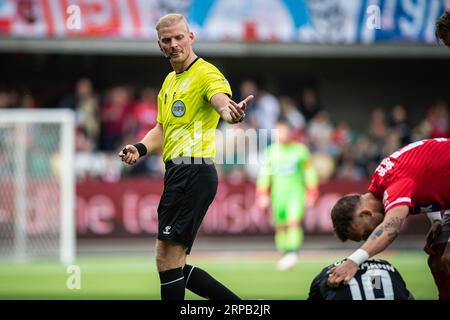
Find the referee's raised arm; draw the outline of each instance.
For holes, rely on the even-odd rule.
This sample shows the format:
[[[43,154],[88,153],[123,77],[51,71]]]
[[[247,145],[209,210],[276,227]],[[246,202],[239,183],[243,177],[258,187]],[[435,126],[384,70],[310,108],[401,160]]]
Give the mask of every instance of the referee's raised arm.
[[[248,96],[238,104],[230,98],[230,97],[223,93],[217,93],[212,97],[211,102],[223,120],[231,124],[242,122],[245,117],[245,110],[249,102],[254,98],[253,94]]]

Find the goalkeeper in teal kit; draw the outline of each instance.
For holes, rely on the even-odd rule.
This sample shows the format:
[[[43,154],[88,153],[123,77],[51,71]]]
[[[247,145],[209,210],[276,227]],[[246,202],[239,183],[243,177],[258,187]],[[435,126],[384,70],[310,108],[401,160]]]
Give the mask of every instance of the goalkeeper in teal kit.
[[[318,196],[318,180],[316,172],[310,161],[310,154],[306,145],[292,140],[290,128],[287,123],[279,122],[276,127],[278,139],[265,150],[263,162],[257,180],[256,200],[259,207],[264,210],[271,206],[272,210],[273,223],[275,228],[275,243],[278,251],[283,254],[277,265],[277,270],[286,270],[296,265],[298,261],[298,251],[303,242],[303,231],[301,226],[306,204],[313,204]]]

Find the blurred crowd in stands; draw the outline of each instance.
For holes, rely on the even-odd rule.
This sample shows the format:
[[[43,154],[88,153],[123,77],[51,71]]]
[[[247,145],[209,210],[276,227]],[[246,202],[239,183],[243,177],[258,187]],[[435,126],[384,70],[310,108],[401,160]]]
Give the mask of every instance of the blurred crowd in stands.
[[[333,114],[329,114],[325,106],[321,105],[318,93],[313,87],[302,88],[301,99],[297,100],[288,96],[278,96],[261,88],[252,80],[244,80],[235,94],[234,100],[253,94],[255,98],[247,110],[246,122],[232,126],[223,122],[219,122],[219,130],[243,134],[238,130],[259,129],[272,130],[279,118],[289,122],[293,130],[295,139],[308,145],[312,154],[313,162],[317,168],[322,182],[332,178],[338,178],[352,180],[364,180],[370,176],[381,159],[407,143],[426,138],[449,137],[450,129],[448,107],[445,101],[438,100],[428,108],[425,118],[419,123],[409,123],[407,108],[400,104],[392,106],[388,112],[381,108],[371,110],[371,119],[364,132],[357,132],[345,121],[333,123]],[[76,174],[78,179],[102,179],[106,181],[114,181],[123,176],[148,176],[161,177],[165,170],[160,155],[149,156],[132,167],[123,166],[116,154],[123,145],[139,141],[156,123],[157,115],[157,88],[138,88],[123,86],[116,86],[103,93],[96,92],[91,79],[83,78],[78,80],[72,93],[61,98],[59,107],[73,109],[76,114]],[[42,108],[30,92],[21,92],[13,90],[0,91],[0,108]],[[228,162],[218,166],[220,174],[232,180],[255,179],[258,169],[256,165]],[[236,147],[233,135],[223,134],[217,150],[217,157],[225,157],[225,146]],[[256,151],[263,152],[263,146]]]

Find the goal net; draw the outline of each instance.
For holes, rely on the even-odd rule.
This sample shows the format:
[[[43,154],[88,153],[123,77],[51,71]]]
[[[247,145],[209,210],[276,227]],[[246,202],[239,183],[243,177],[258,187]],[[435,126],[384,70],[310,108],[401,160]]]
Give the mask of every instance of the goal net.
[[[74,202],[75,192],[74,161],[75,145],[74,140],[75,120],[72,110],[50,109],[6,109],[0,111],[0,260],[28,261],[37,259],[54,260],[58,259],[61,263],[70,264],[75,260],[75,231]]]

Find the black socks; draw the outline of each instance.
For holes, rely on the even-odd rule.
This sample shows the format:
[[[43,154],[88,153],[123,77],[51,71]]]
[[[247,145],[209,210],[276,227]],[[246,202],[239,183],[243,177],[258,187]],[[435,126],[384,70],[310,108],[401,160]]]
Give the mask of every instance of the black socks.
[[[165,271],[159,273],[161,285],[161,300],[184,300],[185,290],[185,281],[182,268],[175,268],[177,269],[172,269]]]
[[[187,289],[200,296],[207,299],[218,300],[241,300],[241,299],[202,269],[191,265],[186,264],[183,270],[184,276],[184,283]]]
[[[159,273],[161,285],[161,300],[184,300],[185,292],[185,288],[202,297],[207,299],[218,300],[241,300],[241,299],[205,271],[197,267],[190,265],[185,265],[184,269],[178,268],[165,271]]]

